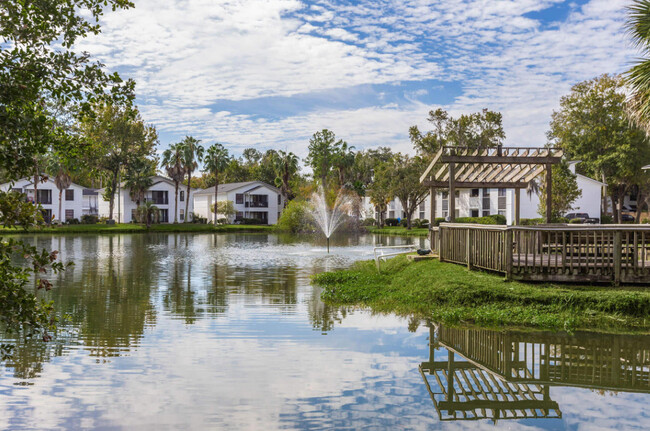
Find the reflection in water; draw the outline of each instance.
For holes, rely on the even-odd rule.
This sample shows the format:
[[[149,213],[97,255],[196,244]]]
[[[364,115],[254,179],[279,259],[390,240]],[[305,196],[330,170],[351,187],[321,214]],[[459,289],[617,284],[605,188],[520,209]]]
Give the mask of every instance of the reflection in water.
[[[568,386],[592,389],[602,393],[606,391],[650,393],[650,337],[583,333],[571,335],[565,333],[500,331],[482,329],[450,328],[443,325],[430,325],[430,356],[428,361],[420,364],[420,372],[440,419],[444,421],[455,420],[544,418],[562,418],[560,407],[550,396],[550,386]],[[446,360],[436,360],[436,351],[446,350]]]

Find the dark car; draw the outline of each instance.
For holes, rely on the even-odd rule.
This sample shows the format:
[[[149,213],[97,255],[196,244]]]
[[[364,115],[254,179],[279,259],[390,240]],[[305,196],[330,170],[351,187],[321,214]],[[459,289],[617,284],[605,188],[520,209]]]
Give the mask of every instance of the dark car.
[[[621,218],[622,222],[633,222],[635,221],[635,217],[631,215],[627,214],[621,214]]]
[[[587,214],[589,213],[569,213],[565,215],[565,219],[571,220],[578,219],[582,220],[582,223],[591,224],[598,224],[600,219],[596,218],[592,218]]]

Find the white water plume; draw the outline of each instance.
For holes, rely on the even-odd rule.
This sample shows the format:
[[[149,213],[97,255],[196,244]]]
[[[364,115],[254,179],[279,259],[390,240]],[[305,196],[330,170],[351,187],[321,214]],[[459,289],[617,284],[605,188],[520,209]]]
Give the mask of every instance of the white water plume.
[[[353,203],[353,199],[347,194],[340,190],[337,195],[336,199],[332,208],[328,207],[323,187],[321,185],[316,193],[315,191],[311,197],[311,202],[313,207],[311,211],[312,216],[324,234],[326,238],[329,238],[343,222],[344,218],[343,216],[351,210]]]

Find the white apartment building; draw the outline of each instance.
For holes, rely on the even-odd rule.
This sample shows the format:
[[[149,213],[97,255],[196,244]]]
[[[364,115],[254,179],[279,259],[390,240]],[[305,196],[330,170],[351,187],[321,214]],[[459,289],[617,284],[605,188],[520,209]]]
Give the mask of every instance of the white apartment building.
[[[260,224],[276,224],[284,207],[284,200],[279,189],[260,181],[251,181],[246,182],[219,184],[217,201],[232,201],[237,214],[229,222],[236,222],[245,218],[258,220]],[[193,196],[195,213],[210,220],[214,220],[214,214],[211,210],[215,204],[214,187],[196,191]],[[217,218],[222,218],[222,215],[217,215]]]
[[[85,213],[83,194],[85,189],[80,185],[73,183],[61,192],[61,206],[59,206],[59,190],[56,186],[53,177],[48,177],[46,181],[39,182],[37,186],[38,200],[42,208],[43,217],[46,222],[55,221],[53,222],[63,221],[63,222],[74,219],[80,219]],[[12,182],[0,184],[0,190],[7,191],[13,191],[25,194],[28,201],[35,202],[36,200],[33,178],[23,178]],[[59,207],[62,211],[59,215]]]
[[[176,207],[175,198],[175,185],[173,181],[167,178],[160,176],[152,177],[153,185],[145,192],[145,201],[151,201],[158,209],[157,221],[160,223],[173,223],[176,214],[178,222],[184,222],[186,217],[190,217],[194,210],[193,201],[193,196],[195,189],[190,189],[190,197],[186,196],[187,190],[187,186],[180,184],[179,191],[178,207]],[[130,223],[136,221],[137,204],[131,198],[129,189],[122,184],[120,188],[116,192],[113,213],[113,219],[119,223]],[[98,212],[100,217],[109,217],[110,209],[109,201],[102,199],[105,189],[98,190],[99,195],[98,202]],[[189,199],[188,215],[185,212],[186,204]]]

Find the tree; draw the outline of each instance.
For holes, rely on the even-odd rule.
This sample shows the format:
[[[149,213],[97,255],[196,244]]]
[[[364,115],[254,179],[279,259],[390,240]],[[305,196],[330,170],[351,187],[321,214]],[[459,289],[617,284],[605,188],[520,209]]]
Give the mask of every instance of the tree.
[[[398,153],[389,164],[388,172],[390,176],[390,184],[391,194],[399,199],[406,214],[407,222],[407,229],[411,229],[412,216],[419,206],[425,199],[429,192],[429,188],[421,184],[419,178],[421,174],[426,168],[426,164],[424,160],[418,156],[412,157]]]
[[[242,155],[247,167],[251,167],[259,165],[260,162],[264,155],[258,150],[254,148],[247,148],[243,150]]]
[[[309,151],[308,156],[305,160],[306,164],[311,167],[315,178],[319,178],[324,189],[327,189],[327,181],[341,153],[343,145],[347,146],[344,141],[340,140],[336,141],[336,137],[334,133],[324,128],[323,130],[314,134],[309,142]]]
[[[559,111],[553,112],[548,137],[551,144],[564,151],[565,156],[572,160],[582,160],[577,169],[583,174],[606,182],[614,206],[613,211],[614,217],[620,224],[623,198],[641,173],[641,167],[650,161],[650,147],[644,131],[630,121],[626,111],[626,96],[624,92],[624,82],[620,76],[604,75],[572,86],[571,93],[561,98]],[[606,212],[606,196],[603,196],[602,210]]]
[[[122,83],[118,74],[108,75],[99,63],[93,63],[87,53],[77,54],[72,49],[78,39],[99,31],[98,21],[105,8],[125,8],[132,5],[126,0],[52,0],[44,2],[4,1],[0,3],[0,149],[0,170],[9,181],[33,174],[34,160],[45,155],[49,148],[56,150],[74,148],[83,151],[47,107],[49,101],[54,100],[61,105],[78,105],[79,110],[88,111],[91,104],[99,98],[128,100],[132,98],[132,82]],[[36,292],[51,289],[48,272],[57,273],[65,267],[57,259],[57,253],[37,249],[18,240],[1,238],[0,243],[0,325],[9,332],[23,330],[26,336],[39,335],[45,340],[50,338],[49,332],[56,323],[52,303],[38,297]],[[43,222],[38,207],[23,200],[19,194],[0,192],[0,224],[4,226],[20,225],[26,228]],[[23,266],[13,266],[17,256],[27,261]],[[37,289],[31,288],[34,279]]]
[[[284,205],[286,206],[289,196],[290,184],[292,177],[299,171],[299,165],[298,158],[294,153],[281,150],[277,152],[277,156],[274,161],[276,174],[275,185],[280,188],[284,201]]]
[[[634,44],[642,53],[643,57],[636,62],[625,74],[626,80],[632,90],[632,94],[629,100],[630,112],[632,117],[638,125],[648,131],[650,131],[650,2],[646,0],[635,0],[627,7],[628,15],[626,25],[628,33],[631,37]]]
[[[158,213],[158,207],[154,205],[152,201],[146,201],[142,205],[137,206],[136,212],[140,221],[144,220],[148,229],[154,220],[154,219]]]
[[[109,219],[113,219],[115,197],[122,173],[131,169],[131,165],[139,163],[144,158],[153,157],[158,140],[155,128],[145,125],[136,107],[108,103],[96,106],[96,113],[84,117],[81,124],[84,134],[91,143],[89,158],[91,162],[106,172],[108,176],[108,182],[104,198],[109,201]]]
[[[136,203],[136,212],[139,208],[141,203],[145,201],[145,196],[146,192],[153,184],[152,176],[154,176],[156,172],[157,161],[148,159],[138,159],[129,165],[125,173],[124,187],[128,189],[131,200]]]
[[[63,200],[63,191],[69,187],[72,183],[70,164],[67,159],[58,154],[54,153],[49,156],[47,166],[48,172],[54,174],[54,182],[59,192],[59,210],[58,208],[59,219],[62,223],[64,221],[62,204]]]
[[[578,188],[577,181],[577,176],[571,172],[566,162],[553,165],[551,174],[552,178],[552,199],[551,216],[552,220],[557,220],[562,217],[568,212],[572,210],[573,203],[582,195],[582,191]],[[546,182],[542,180],[539,186],[539,200],[538,213],[543,216],[546,214]]]
[[[165,150],[162,155],[161,166],[169,177],[174,182],[175,188],[174,223],[178,223],[178,209],[179,187],[183,180],[184,180],[185,174],[182,155],[182,147],[180,143],[175,143]]]
[[[230,223],[232,218],[237,214],[237,211],[235,210],[233,202],[229,200],[225,200],[221,201],[215,201],[215,203],[210,210],[215,214],[215,223],[216,225],[217,216],[218,214],[222,215],[226,218],[228,223]]]
[[[366,192],[379,215],[378,220],[379,227],[384,227],[384,215],[390,202],[394,197],[392,188],[391,187],[391,177],[390,160],[385,162],[381,162],[375,165],[373,179]]]
[[[442,146],[456,146],[477,149],[491,148],[503,143],[505,135],[502,125],[502,114],[497,112],[486,109],[476,113],[462,115],[455,119],[442,109],[429,112],[428,121],[433,124],[434,129],[423,134],[416,125],[409,128],[409,137],[419,155],[434,155]]]
[[[216,205],[218,201],[218,195],[219,177],[229,164],[230,158],[228,151],[222,144],[216,143],[208,148],[204,162],[204,170],[214,175],[215,181],[215,185],[214,200]],[[214,223],[216,226],[217,220],[217,212],[214,210]]]
[[[180,143],[182,151],[183,169],[188,178],[186,195],[185,222],[189,221],[188,215],[191,186],[192,174],[198,167],[198,163],[202,161],[204,151],[203,147],[199,145],[200,141],[190,136],[186,136]]]

